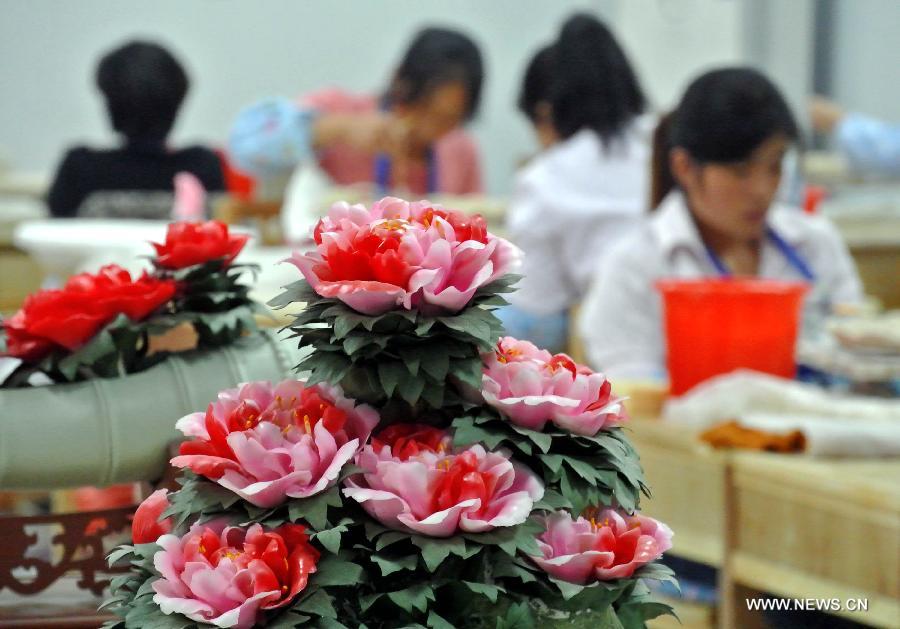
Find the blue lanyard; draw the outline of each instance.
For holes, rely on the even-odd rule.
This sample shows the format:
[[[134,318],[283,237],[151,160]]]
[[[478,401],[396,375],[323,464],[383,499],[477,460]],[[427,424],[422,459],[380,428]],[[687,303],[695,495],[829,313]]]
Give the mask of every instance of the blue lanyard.
[[[385,154],[381,153],[376,155],[374,167],[374,181],[380,193],[384,195],[390,191],[391,165],[391,159]],[[435,194],[438,190],[438,185],[437,164],[434,149],[429,147],[426,154],[427,194]]]
[[[781,253],[792,267],[799,272],[804,279],[811,283],[815,282],[815,276],[806,262],[794,248],[770,227],[766,227],[766,235],[769,239]],[[709,260],[721,277],[727,277],[731,276],[730,270],[713,250],[704,244]]]

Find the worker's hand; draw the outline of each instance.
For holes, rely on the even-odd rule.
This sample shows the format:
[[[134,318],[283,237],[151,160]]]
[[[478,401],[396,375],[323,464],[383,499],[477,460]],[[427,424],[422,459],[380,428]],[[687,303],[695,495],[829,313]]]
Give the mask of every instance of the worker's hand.
[[[347,144],[363,152],[376,153],[385,153],[393,157],[407,154],[410,134],[408,124],[389,112],[373,112],[368,113],[324,114],[316,119],[313,128],[313,144],[316,149],[325,148],[336,143]]]
[[[815,130],[821,133],[831,133],[845,114],[844,110],[834,102],[826,98],[819,96],[813,96],[810,101],[809,108],[809,113],[812,125]]]

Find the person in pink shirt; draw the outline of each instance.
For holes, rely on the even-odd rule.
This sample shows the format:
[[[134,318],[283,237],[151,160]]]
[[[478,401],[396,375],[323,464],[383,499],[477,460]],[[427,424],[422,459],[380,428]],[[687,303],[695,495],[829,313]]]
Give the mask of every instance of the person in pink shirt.
[[[427,27],[415,36],[394,73],[387,90],[381,96],[359,96],[334,88],[308,94],[296,101],[280,98],[264,100],[240,111],[232,130],[229,145],[230,158],[239,169],[258,177],[276,176],[288,172],[304,161],[314,159],[337,186],[371,181],[381,193],[401,191],[417,195],[436,193],[458,195],[479,193],[483,190],[477,146],[461,126],[475,115],[479,103],[484,72],[480,50],[470,38],[454,30]]]

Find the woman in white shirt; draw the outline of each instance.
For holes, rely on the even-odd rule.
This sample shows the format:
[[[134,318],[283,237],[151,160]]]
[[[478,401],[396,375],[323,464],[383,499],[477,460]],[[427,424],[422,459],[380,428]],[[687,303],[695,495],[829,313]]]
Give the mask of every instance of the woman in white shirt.
[[[526,338],[554,351],[566,348],[569,309],[583,298],[592,272],[612,240],[635,225],[647,207],[651,138],[655,120],[645,112],[647,104],[637,79],[625,55],[608,28],[591,15],[580,14],[567,19],[556,42],[537,53],[526,74],[518,106],[532,121],[544,151],[519,173],[507,215],[507,235],[525,251],[523,278],[510,300],[513,305],[499,313],[510,335]]]
[[[658,130],[654,158],[654,201],[661,203],[637,231],[617,243],[599,268],[584,303],[579,327],[591,364],[609,374],[628,377],[660,377],[664,374],[665,354],[660,297],[654,285],[661,278],[694,278],[736,275],[805,281],[814,285],[804,307],[817,313],[836,303],[857,302],[862,298],[861,286],[853,262],[836,229],[826,220],[774,202],[782,172],[782,158],[798,136],[797,125],[781,94],[769,80],[753,69],[729,68],[705,73],[689,86],[674,114]]]

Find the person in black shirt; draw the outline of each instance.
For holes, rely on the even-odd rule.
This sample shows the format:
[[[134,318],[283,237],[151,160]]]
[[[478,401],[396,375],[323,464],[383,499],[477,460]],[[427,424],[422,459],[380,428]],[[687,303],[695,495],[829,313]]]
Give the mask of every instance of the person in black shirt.
[[[94,216],[166,219],[170,216],[173,198],[174,175],[179,172],[188,172],[196,176],[209,192],[224,191],[224,180],[220,158],[212,151],[198,145],[174,151],[165,145],[189,86],[189,79],[183,67],[167,50],[157,44],[135,41],[120,47],[103,57],[97,69],[96,82],[105,99],[112,126],[123,138],[123,146],[117,149],[101,150],[79,147],[69,150],[58,169],[47,198],[50,213],[55,217]]]

